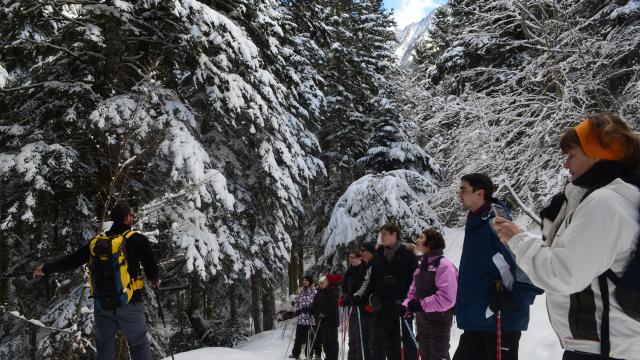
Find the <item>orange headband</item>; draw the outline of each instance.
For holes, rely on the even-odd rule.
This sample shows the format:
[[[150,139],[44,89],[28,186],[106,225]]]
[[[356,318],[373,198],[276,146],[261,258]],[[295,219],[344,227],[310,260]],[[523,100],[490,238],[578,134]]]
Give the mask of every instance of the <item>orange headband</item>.
[[[580,124],[575,127],[575,129],[579,138],[582,148],[587,155],[594,158],[617,161],[621,160],[625,155],[625,150],[623,144],[618,141],[613,141],[608,147],[604,147],[598,139],[597,129],[593,128],[591,121],[588,118],[583,120]]]

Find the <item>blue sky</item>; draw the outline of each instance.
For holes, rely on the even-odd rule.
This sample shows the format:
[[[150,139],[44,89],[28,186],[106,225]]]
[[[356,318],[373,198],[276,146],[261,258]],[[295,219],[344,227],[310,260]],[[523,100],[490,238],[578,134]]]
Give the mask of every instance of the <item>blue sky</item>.
[[[446,0],[383,0],[386,7],[394,10],[395,18],[399,28],[403,28],[409,24],[420,20],[429,13],[436,7],[441,4],[446,3]]]

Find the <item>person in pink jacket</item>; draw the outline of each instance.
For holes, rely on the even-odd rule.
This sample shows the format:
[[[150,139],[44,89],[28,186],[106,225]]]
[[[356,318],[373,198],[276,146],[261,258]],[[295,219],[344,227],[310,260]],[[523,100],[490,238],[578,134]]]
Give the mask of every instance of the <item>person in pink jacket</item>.
[[[420,234],[416,241],[416,251],[423,254],[420,265],[416,271],[406,299],[402,302],[408,313],[416,313],[417,327],[417,339],[419,343],[421,360],[435,360],[450,359],[449,353],[450,343],[450,334],[454,313],[457,289],[458,271],[453,263],[444,256],[445,241],[442,235],[435,229],[427,229]]]

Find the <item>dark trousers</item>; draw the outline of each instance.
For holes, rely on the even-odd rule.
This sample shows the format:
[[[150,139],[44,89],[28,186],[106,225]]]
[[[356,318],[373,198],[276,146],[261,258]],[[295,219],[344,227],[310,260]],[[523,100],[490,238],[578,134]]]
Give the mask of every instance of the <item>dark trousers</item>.
[[[497,332],[473,331],[464,331],[460,338],[458,347],[454,355],[453,360],[493,360],[497,358],[496,350],[497,348]],[[521,335],[521,331],[502,331],[501,344],[502,349],[501,354],[503,360],[518,360],[518,352],[519,342]]]
[[[348,330],[349,336],[349,350],[347,356],[347,360],[362,360],[363,353],[364,351],[364,360],[370,360],[369,341],[369,328],[370,316],[364,311],[362,307],[358,307],[354,306],[349,321],[349,326]],[[360,313],[360,322],[358,322],[358,310]]]
[[[133,303],[129,303],[122,306],[114,311],[107,311],[94,309],[94,314],[96,323],[97,357],[98,360],[113,360],[115,356],[115,338],[117,329],[120,329],[127,339],[130,355],[132,360],[151,360],[152,358],[149,342],[146,335],[147,331],[145,319],[144,305],[142,301]]]
[[[402,340],[400,334],[400,330],[401,320],[397,308],[382,308],[379,312],[375,313],[374,320],[376,329],[375,356],[376,360],[391,360],[399,360],[403,358],[402,353],[404,351],[404,359],[417,359],[417,353],[415,345],[405,325],[402,323]],[[412,321],[408,321],[410,327],[412,327]],[[404,348],[402,350],[400,344],[401,340]]]
[[[371,313],[361,312],[361,318],[365,319],[368,331],[365,333],[367,334],[368,346],[365,343],[365,350],[369,350],[369,359],[376,359],[376,352],[375,354],[376,349],[377,339],[377,334],[379,331],[374,320],[374,315]]]
[[[417,338],[420,348],[421,360],[449,360],[450,336],[453,317],[453,311],[447,312],[431,313],[419,313],[416,315],[417,329]]]
[[[314,330],[316,329],[311,329],[311,325],[305,325],[297,324],[296,329],[294,344],[292,351],[292,355],[296,357],[296,358],[300,357],[303,344],[306,348],[306,352],[310,355],[316,355],[319,357],[321,352],[320,349],[320,343],[319,339],[316,339],[314,349],[309,349],[312,345]]]
[[[597,354],[589,354],[573,352],[569,351],[565,351],[563,354],[562,360],[599,360],[601,355]],[[623,360],[609,357],[608,359],[613,360]]]
[[[338,327],[329,325],[321,324],[318,330],[318,336],[322,349],[325,354],[325,360],[337,360],[339,351],[338,334]]]

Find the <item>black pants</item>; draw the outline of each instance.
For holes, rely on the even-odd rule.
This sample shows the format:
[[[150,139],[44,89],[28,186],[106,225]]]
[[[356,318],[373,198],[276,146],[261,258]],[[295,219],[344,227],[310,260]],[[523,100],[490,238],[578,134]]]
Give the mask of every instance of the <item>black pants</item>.
[[[338,334],[338,327],[329,325],[321,324],[318,330],[318,334],[317,335],[319,343],[321,344],[322,350],[325,354],[325,360],[337,360],[339,351]]]
[[[453,318],[453,310],[448,312],[430,313],[419,313],[416,315],[417,329],[417,337],[420,348],[421,360],[437,360],[450,359],[449,351],[450,345],[450,335]]]
[[[592,354],[578,353],[569,351],[565,351],[563,354],[563,360],[599,360],[601,355],[597,354]],[[621,360],[623,359],[609,358],[607,359],[614,360]]]
[[[370,316],[364,311],[362,307],[358,307],[354,306],[349,320],[349,326],[348,330],[349,336],[349,350],[347,356],[347,360],[362,360],[362,355],[364,351],[364,360],[370,360],[369,341],[369,328]],[[358,308],[360,313],[360,322],[358,322]]]
[[[497,332],[471,331],[464,331],[460,338],[460,342],[452,360],[493,360],[497,358],[496,350],[497,348]],[[521,335],[521,331],[502,331],[501,342],[501,355],[503,360],[518,360],[518,352],[519,342]]]
[[[297,324],[296,330],[294,344],[292,351],[292,355],[296,357],[296,358],[300,357],[302,346],[306,344],[307,350],[305,351],[311,355],[316,355],[319,357],[321,352],[320,349],[320,343],[317,339],[315,344],[314,349],[307,349],[310,347],[313,340],[313,331],[310,331],[311,326],[307,325],[303,325]]]
[[[375,335],[376,336],[375,349],[374,351],[376,360],[384,360],[386,355],[386,360],[400,360],[402,357],[402,352],[404,352],[404,359],[417,359],[417,353],[415,345],[405,325],[402,323],[402,340],[400,334],[400,329],[401,319],[396,308],[383,308],[374,314],[374,320],[377,331]],[[410,327],[412,327],[412,321],[408,321]],[[400,345],[401,340],[403,345],[403,350]]]

